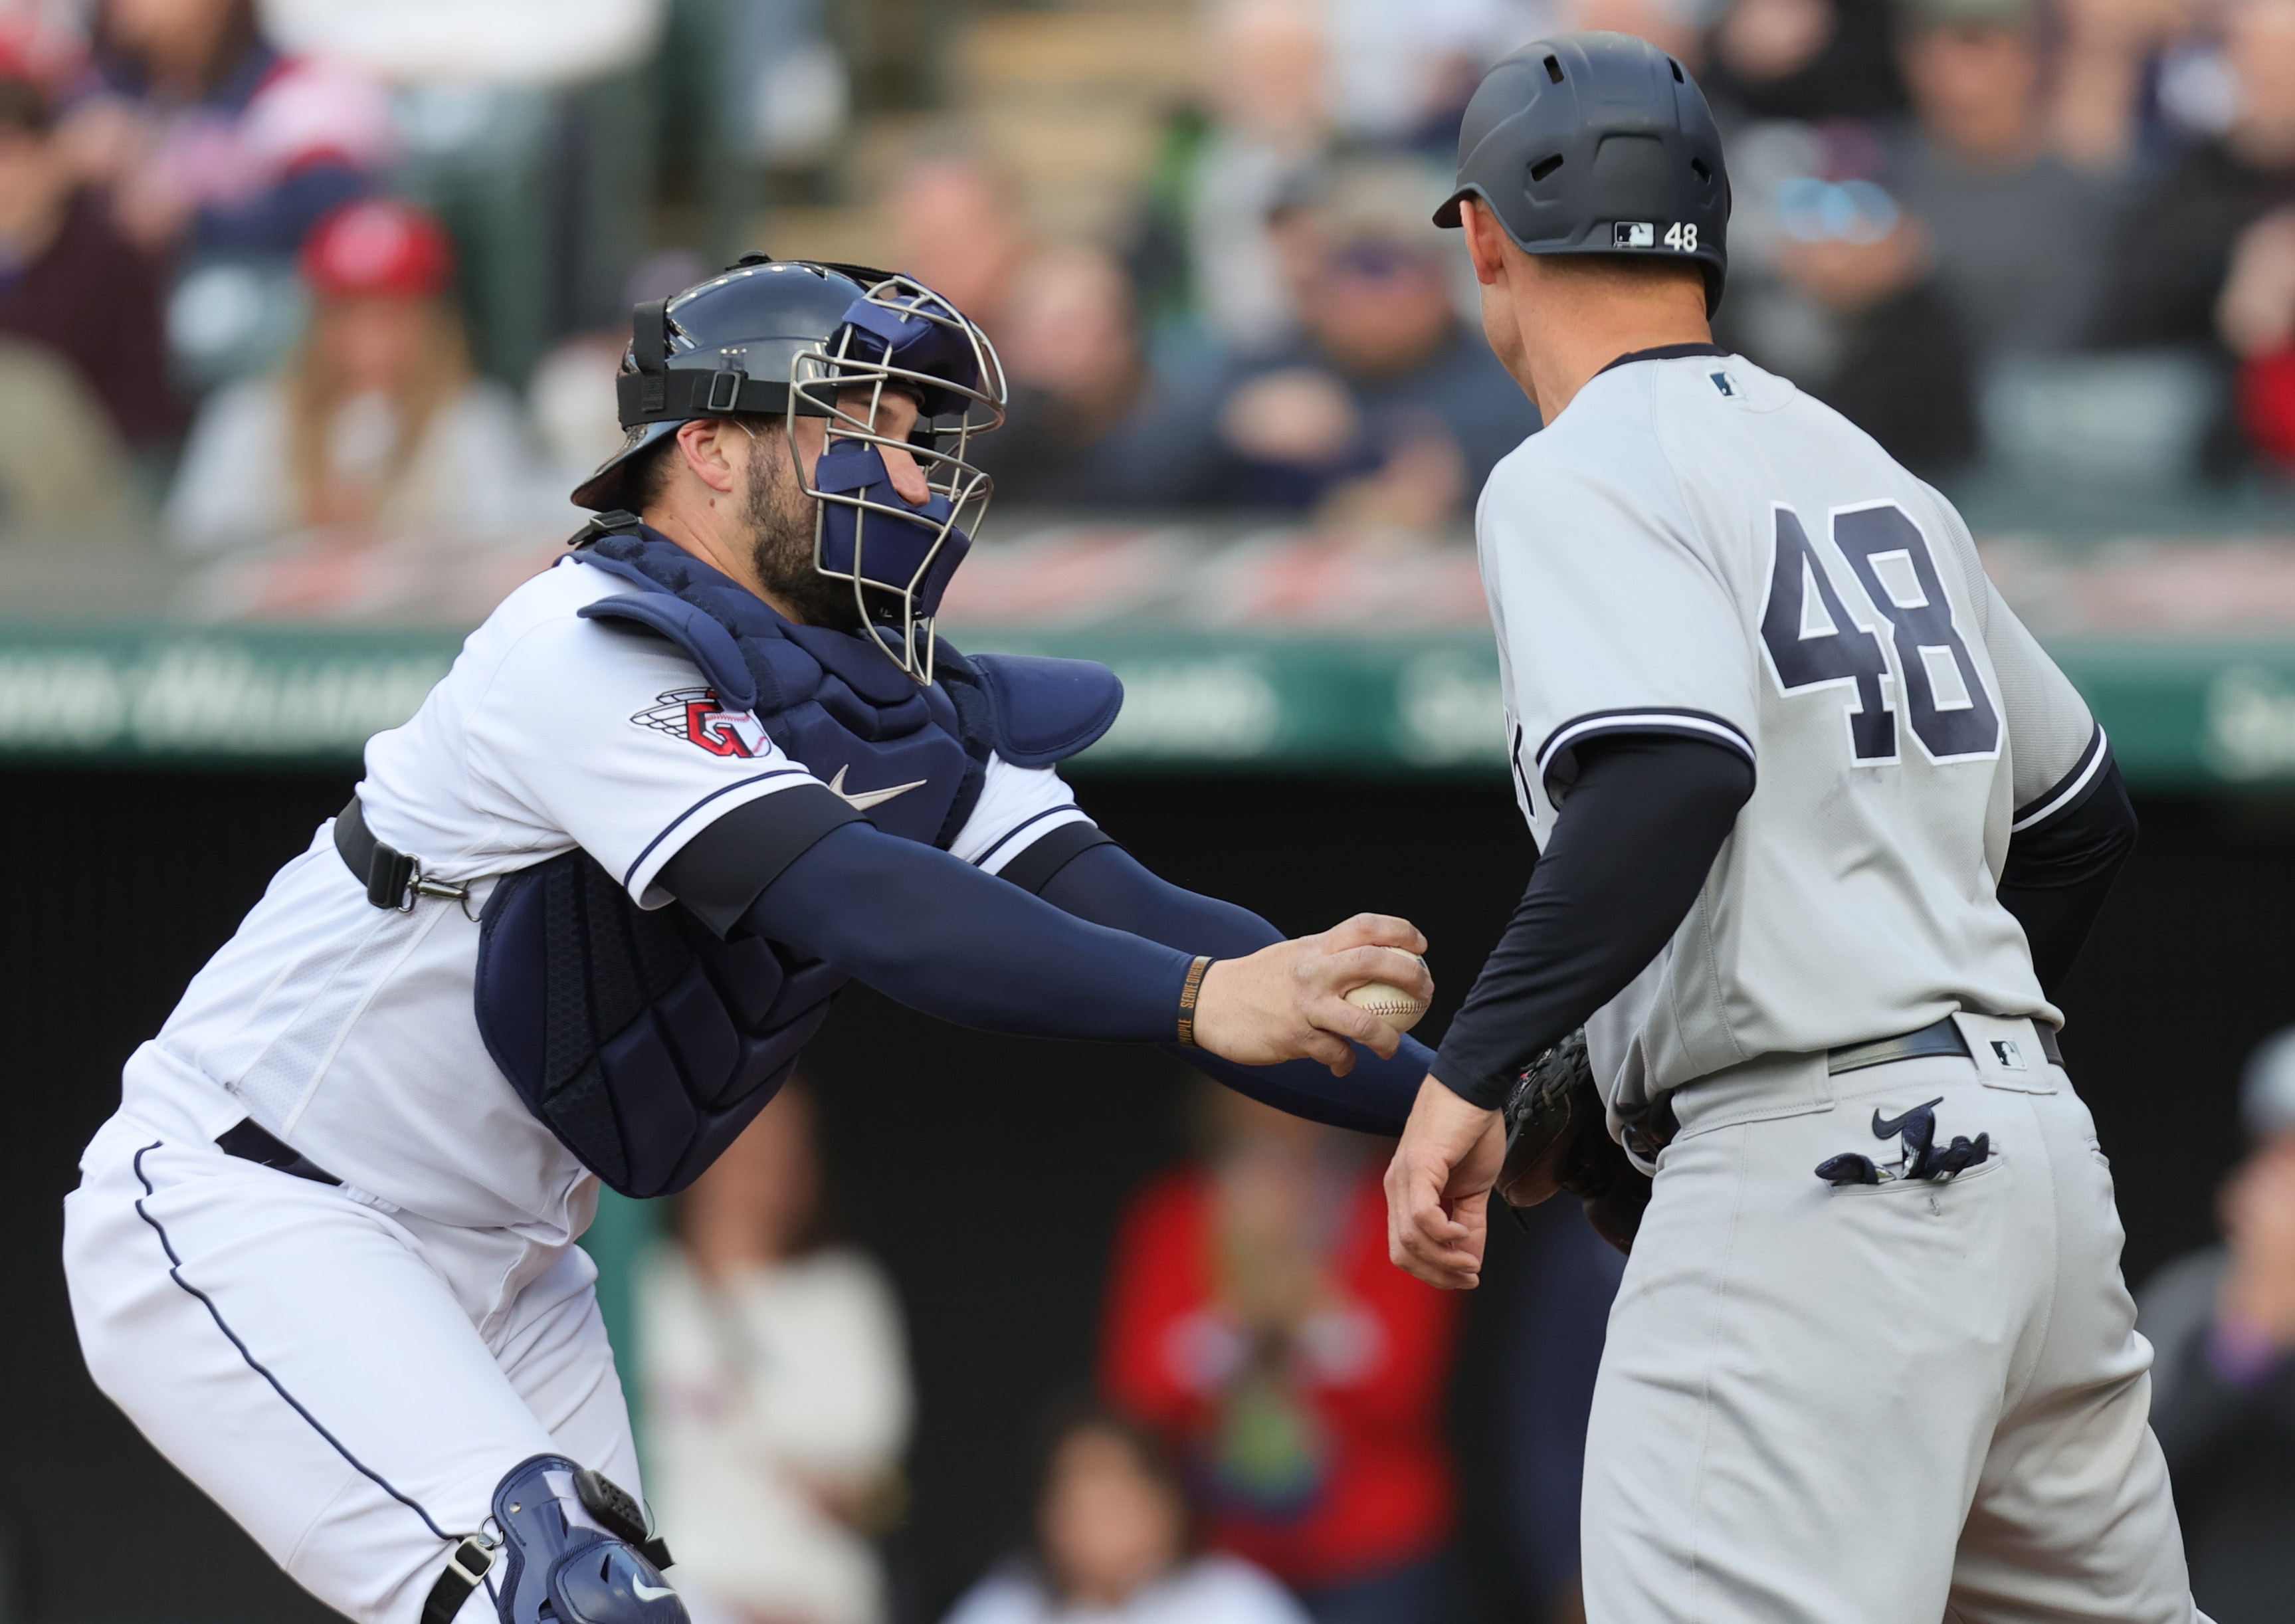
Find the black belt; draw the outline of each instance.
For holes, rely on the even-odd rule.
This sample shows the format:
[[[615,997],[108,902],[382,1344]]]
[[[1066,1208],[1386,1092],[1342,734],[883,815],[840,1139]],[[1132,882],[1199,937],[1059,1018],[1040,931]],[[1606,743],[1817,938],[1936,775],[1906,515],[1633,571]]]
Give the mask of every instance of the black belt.
[[[1962,1032],[1949,1016],[1928,1026],[1892,1037],[1832,1049],[1826,1055],[1828,1074],[1834,1075],[1909,1059],[1941,1056],[1972,1058]],[[1623,1141],[1629,1149],[1650,1161],[1672,1140],[1678,1130],[1670,1090],[1624,1122]],[[2061,1068],[2063,1063],[2054,1028],[2035,1019],[2044,1058]]]
[[[1833,1049],[1827,1054],[1827,1073],[1837,1074],[1913,1058],[1942,1056],[1972,1057],[1965,1040],[1956,1022],[1949,1016],[1928,1026],[1896,1036]],[[2049,1063],[2061,1067],[2063,1063],[2054,1028],[2036,1019],[2033,1024],[2038,1032],[2042,1054]]]
[[[336,819],[333,838],[337,851],[352,874],[365,886],[368,900],[375,907],[411,912],[418,897],[444,898],[463,902],[467,911],[468,887],[430,880],[423,876],[419,858],[399,852],[375,837],[364,822],[362,805],[355,795]]]
[[[249,1118],[216,1136],[214,1142],[228,1155],[308,1180],[336,1187],[343,1182],[274,1136]]]

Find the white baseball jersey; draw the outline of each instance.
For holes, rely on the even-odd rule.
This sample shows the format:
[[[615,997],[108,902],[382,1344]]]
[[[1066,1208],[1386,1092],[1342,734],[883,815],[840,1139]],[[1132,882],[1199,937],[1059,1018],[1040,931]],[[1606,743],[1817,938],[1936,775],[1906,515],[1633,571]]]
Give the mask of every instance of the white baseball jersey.
[[[1699,738],[1747,756],[1758,782],[1692,911],[1665,950],[1587,1029],[1596,1072],[1613,1104],[1627,1104],[1765,1053],[1815,1051],[1919,1029],[1958,1009],[2062,1022],[2038,988],[2021,928],[1995,898],[2012,828],[2037,823],[2088,784],[2105,759],[2102,737],[2079,695],[1992,589],[1955,510],[1835,412],[1739,356],[1679,355],[1627,362],[1595,377],[1551,426],[1505,459],[1486,486],[1476,517],[1480,560],[1498,638],[1516,794],[1542,846],[1574,779],[1577,748],[1605,734],[1663,732]]]
[[[421,858],[429,877],[477,884],[469,908],[433,899],[405,913],[373,907],[335,850],[329,824],[279,874],[235,934],[194,979],[158,1037],[130,1057],[125,1080],[130,1100],[155,1067],[192,1073],[227,1088],[261,1125],[381,1204],[449,1225],[511,1228],[545,1244],[563,1244],[588,1225],[595,1180],[519,1098],[486,1049],[472,1010],[479,911],[491,879],[582,846],[649,908],[669,902],[653,879],[693,835],[740,804],[818,779],[776,747],[753,716],[717,710],[686,656],[671,644],[576,617],[583,604],[628,590],[620,578],[568,559],[519,588],[479,629],[412,721],[370,741],[359,800],[378,839]],[[1085,818],[1054,769],[1023,770],[992,757],[979,803],[951,850],[993,873],[1053,828]],[[858,805],[887,785],[830,784]]]

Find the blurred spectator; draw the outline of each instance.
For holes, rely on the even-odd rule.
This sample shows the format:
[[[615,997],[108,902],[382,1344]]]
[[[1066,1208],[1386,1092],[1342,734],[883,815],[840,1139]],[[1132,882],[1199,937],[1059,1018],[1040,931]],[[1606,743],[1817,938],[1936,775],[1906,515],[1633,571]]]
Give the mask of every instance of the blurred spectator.
[[[1932,233],[1871,176],[1883,170],[1882,148],[1858,127],[1772,125],[1747,134],[1733,156],[1734,178],[1745,204],[1733,225],[1733,276],[1716,325],[1719,339],[1838,410],[1915,471],[1932,477],[1954,472],[1974,456],[1978,440],[1974,358],[1955,308],[1940,283]]]
[[[62,529],[115,523],[131,517],[130,493],[135,485],[126,453],[101,404],[70,368],[50,349],[0,337],[0,519],[19,537],[28,530]]]
[[[349,64],[386,81],[406,83],[559,84],[592,78],[641,61],[657,42],[667,0],[485,0],[485,4],[441,6],[372,4],[372,0],[262,0],[262,20],[281,48]]]
[[[1328,41],[1330,101],[1335,124],[1351,138],[1408,143],[1447,162],[1454,159],[1460,114],[1490,63],[1533,38],[1569,28],[1616,28],[1617,22],[1557,20],[1547,0],[1420,0],[1400,5],[1390,0],[1323,0]],[[1641,5],[1646,0],[1618,0],[1622,4]]]
[[[2139,1327],[2155,1348],[2151,1420],[2172,1473],[2197,1604],[2219,1624],[2284,1624],[2295,1612],[2295,1029],[2260,1045],[2248,1063],[2241,1111],[2253,1148],[2224,1185],[2218,1209],[2226,1242],[2168,1264],[2147,1284],[2140,1300]]]
[[[740,117],[739,135],[757,162],[771,167],[798,168],[827,159],[845,129],[850,111],[851,88],[846,62],[825,35],[825,0],[748,0],[737,12],[739,49],[732,54]]]
[[[1230,1556],[1197,1555],[1191,1550],[1189,1511],[1180,1481],[1156,1440],[1117,1416],[1089,1411],[1057,1429],[1039,1478],[1031,1552],[985,1578],[957,1604],[946,1624],[1309,1624],[1295,1601],[1260,1571]]]
[[[1140,436],[1139,476],[1168,499],[1311,511],[1339,526],[1369,531],[1425,531],[1460,522],[1493,465],[1539,427],[1535,410],[1457,312],[1449,274],[1457,249],[1428,220],[1442,187],[1415,161],[1367,155],[1334,162],[1280,217],[1280,238],[1303,329],[1299,339],[1273,350],[1231,359],[1204,396],[1171,399]]]
[[[1148,371],[1137,330],[1131,288],[1121,267],[1102,249],[1082,246],[1049,251],[1032,261],[1017,278],[996,338],[1011,390],[1006,424],[980,442],[976,461],[994,477],[1000,502],[1090,507],[1131,493],[1149,502],[1156,499],[1131,472],[1130,441],[1120,432],[1139,409],[1148,386]]]
[[[2238,83],[2238,110],[2223,135],[2193,144],[2172,167],[2129,204],[2108,265],[2105,290],[2096,308],[2094,336],[2104,347],[2194,346],[2218,353],[2217,306],[2246,237],[2268,214],[2295,205],[2295,0],[2232,0],[2222,18],[2226,59]],[[2263,273],[2287,256],[2282,234],[2266,231],[2247,251],[2250,288],[2278,279]],[[2236,349],[2258,341],[2254,327],[2238,322],[2220,336]]]
[[[1501,1415],[1509,1489],[1507,1543],[1525,1590],[1551,1624],[1584,1620],[1580,1586],[1580,1514],[1588,1420],[1610,1310],[1627,1260],[1586,1223],[1578,1202],[1557,1198],[1519,1215],[1527,1232],[1527,1260],[1511,1273]]]
[[[471,376],[460,321],[445,296],[453,272],[451,245],[434,218],[408,204],[372,200],[347,206],[322,223],[302,257],[301,273],[315,301],[307,333],[283,375],[233,385],[210,397],[196,420],[167,510],[167,526],[177,544],[203,551],[314,526],[486,535],[533,517],[536,486],[533,461],[513,398],[500,386]]]
[[[102,0],[96,12],[94,86],[69,108],[61,130],[86,175],[108,190],[116,222],[129,238],[151,252],[176,249],[283,255],[294,253],[321,216],[363,192],[396,147],[390,110],[380,89],[342,68],[280,54],[261,35],[254,0]]]
[[[1613,31],[1646,40],[1676,58],[1693,72],[1703,71],[1704,54],[1703,35],[1708,9],[1702,0],[1560,0],[1555,22],[1540,33],[1565,29]]]
[[[546,486],[550,492],[569,491],[621,447],[625,434],[619,423],[615,379],[631,340],[629,312],[638,303],[671,297],[703,281],[708,273],[698,257],[682,250],[666,250],[648,257],[638,265],[623,290],[619,317],[612,326],[573,335],[560,341],[537,363],[527,382],[527,408],[544,457]]]
[[[1328,138],[1332,118],[1324,10],[1315,0],[1208,0],[1199,16],[1204,105],[1174,123],[1149,187],[1149,207],[1131,257],[1154,322],[1192,318],[1223,346],[1252,351],[1283,342],[1295,329],[1292,290],[1268,221],[1275,203],[1318,160]]]
[[[1005,307],[1017,277],[1035,249],[1022,213],[1019,184],[1008,171],[972,151],[957,148],[927,153],[911,163],[896,180],[890,202],[894,261],[899,269],[943,295],[1000,340]]]
[[[1979,360],[2068,350],[2084,333],[2103,267],[2118,174],[2130,156],[2143,53],[2152,43],[2127,14],[2148,0],[2083,0],[2064,9],[2072,32],[2062,45],[2052,99],[2044,100],[2039,0],[1903,0],[1899,55],[1917,118],[1892,167],[1897,194],[1926,225],[1939,280]]]
[[[143,453],[166,450],[181,428],[182,415],[167,378],[159,275],[145,257],[121,239],[99,204],[82,189],[52,130],[46,96],[29,79],[0,77],[0,329],[61,355],[100,402],[120,441]]]
[[[1445,1555],[1453,1533],[1457,1493],[1442,1429],[1458,1302],[1397,1272],[1387,1261],[1381,1157],[1375,1144],[1220,1091],[1208,1106],[1214,1129],[1208,1159],[1166,1172],[1133,1198],[1122,1222],[1110,1277],[1101,1361],[1102,1385],[1113,1404],[1165,1434],[1183,1453],[1212,1546],[1248,1558],[1289,1582],[1318,1620],[1417,1624],[1449,1620]]]
[[[2197,0],[2056,0],[2047,15],[2050,43],[2048,123],[2056,149],[2069,162],[2092,170],[2105,171],[2126,165],[2138,148],[2166,130],[2158,102],[2163,64],[2188,48]]]
[[[2239,425],[2248,442],[2266,463],[2283,472],[2295,466],[2295,208],[2281,208],[2261,217],[2239,237],[2216,309],[2217,336],[2239,363],[2234,405]]]
[[[1891,0],[1731,0],[1711,29],[1710,60],[1700,79],[1725,124],[1746,118],[1803,119],[1886,118],[1906,105],[1892,49]]]
[[[912,1408],[900,1310],[888,1280],[870,1256],[832,1240],[811,1093],[794,1079],[679,1204],[677,1245],[649,1255],[636,1282],[647,1406],[648,1488],[676,1561],[675,1579],[700,1624],[878,1624],[886,1617],[885,1575],[868,1536],[897,1504],[898,1469]]]
[[[1791,244],[1780,257],[1779,269],[1831,325],[1834,347],[1830,366],[1797,376],[1795,381],[1870,434],[1904,466],[1927,477],[1948,474],[1967,464],[1978,449],[1972,358],[1956,317],[1936,279],[1931,236],[1923,224],[1874,188],[1873,214],[1895,216],[1868,238],[1829,234]]]

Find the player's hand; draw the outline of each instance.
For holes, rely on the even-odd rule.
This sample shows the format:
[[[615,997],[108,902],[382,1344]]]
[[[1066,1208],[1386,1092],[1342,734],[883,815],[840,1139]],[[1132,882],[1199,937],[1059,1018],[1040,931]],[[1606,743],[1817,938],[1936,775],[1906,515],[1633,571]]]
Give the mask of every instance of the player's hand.
[[[1478,1285],[1487,1237],[1490,1198],[1505,1160],[1506,1142],[1501,1113],[1471,1105],[1430,1074],[1424,1081],[1385,1178],[1391,1261],[1419,1280],[1442,1289],[1472,1289]]]
[[[1425,950],[1425,936],[1405,919],[1362,913],[1324,933],[1276,943],[1246,957],[1216,961],[1206,974],[1199,993],[1193,1032],[1197,1045],[1238,1065],[1260,1065],[1307,1057],[1322,1062],[1339,1076],[1352,1070],[1356,1057],[1347,1040],[1361,1043],[1384,1058],[1395,1054],[1401,1035],[1378,1016],[1345,1001],[1345,992],[1371,982],[1384,982],[1426,1000],[1432,997],[1432,976],[1416,956]]]

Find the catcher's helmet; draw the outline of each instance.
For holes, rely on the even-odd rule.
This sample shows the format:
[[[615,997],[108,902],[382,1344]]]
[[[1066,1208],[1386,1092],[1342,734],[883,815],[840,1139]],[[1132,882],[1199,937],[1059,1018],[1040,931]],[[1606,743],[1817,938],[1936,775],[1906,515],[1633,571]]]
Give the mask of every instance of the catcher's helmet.
[[[1457,189],[1434,216],[1436,225],[1457,227],[1461,200],[1472,195],[1488,205],[1516,245],[1529,254],[1654,255],[1696,261],[1704,273],[1709,314],[1719,304],[1727,269],[1726,234],[1731,197],[1718,130],[1701,90],[1677,61],[1641,38],[1590,30],[1531,43],[1494,65],[1469,102],[1460,134]]]
[[[685,420],[764,414],[827,419],[829,443],[811,471],[797,459],[799,483],[816,505],[815,569],[851,583],[862,620],[912,678],[931,681],[933,617],[949,578],[968,551],[993,486],[965,457],[971,437],[1000,425],[1006,392],[1000,366],[984,333],[942,298],[909,279],[862,267],[749,256],[720,275],[669,298],[637,305],[617,392],[625,444],[572,494],[576,504],[602,510],[631,508],[641,461]],[[920,464],[932,494],[924,507],[911,507],[892,490],[880,450],[897,444]],[[875,403],[888,389],[916,399],[919,418],[905,443],[895,443],[876,428]]]

